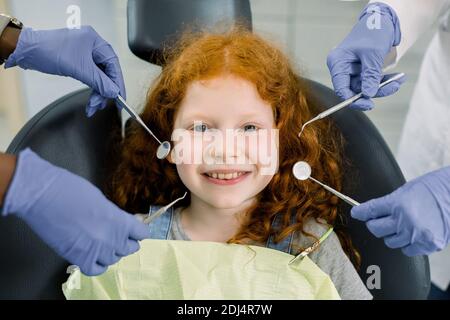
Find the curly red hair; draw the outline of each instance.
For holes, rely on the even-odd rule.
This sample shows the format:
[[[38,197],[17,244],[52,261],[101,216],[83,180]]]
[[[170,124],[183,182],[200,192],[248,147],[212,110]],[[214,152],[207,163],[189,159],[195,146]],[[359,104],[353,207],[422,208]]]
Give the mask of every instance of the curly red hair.
[[[334,226],[338,217],[338,199],[320,186],[308,181],[297,181],[292,174],[292,167],[299,159],[308,162],[313,169],[314,177],[337,189],[341,190],[342,138],[329,121],[324,120],[308,125],[299,140],[298,134],[303,123],[311,118],[317,111],[306,84],[295,72],[288,58],[274,45],[242,27],[235,27],[225,32],[185,32],[176,43],[164,52],[165,66],[149,92],[145,107],[141,115],[144,122],[164,140],[170,140],[177,110],[186,93],[188,85],[193,81],[210,79],[223,74],[232,74],[254,83],[259,95],[272,106],[276,126],[279,130],[279,169],[268,185],[257,197],[255,204],[246,211],[246,220],[228,243],[246,243],[249,239],[263,244],[273,234],[277,242],[292,233],[298,231],[308,236],[317,237],[303,231],[305,221],[310,218],[323,221]],[[122,208],[130,212],[147,212],[150,205],[165,205],[184,194],[187,190],[178,175],[174,164],[156,158],[157,143],[139,126],[133,123],[121,145],[121,152],[109,186],[109,197]],[[338,233],[343,248],[353,261],[359,264],[359,255],[352,245],[348,235],[344,233]],[[282,229],[273,231],[272,222],[277,214],[282,216]],[[187,197],[177,205],[189,206],[191,197]],[[295,223],[291,224],[291,214],[295,214]]]

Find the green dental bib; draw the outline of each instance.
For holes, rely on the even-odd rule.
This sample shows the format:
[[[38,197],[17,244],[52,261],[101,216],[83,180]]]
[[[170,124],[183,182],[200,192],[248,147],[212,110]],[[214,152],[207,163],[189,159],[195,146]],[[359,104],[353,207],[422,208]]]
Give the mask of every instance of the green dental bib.
[[[202,241],[192,241],[149,239],[140,242],[141,248],[138,252],[124,258],[114,265],[110,266],[106,272],[99,276],[89,277],[82,274],[78,268],[73,271],[68,279],[62,286],[64,295],[68,299],[226,299],[341,299],[330,278],[305,254],[295,256],[281,251],[259,246],[253,246]]]

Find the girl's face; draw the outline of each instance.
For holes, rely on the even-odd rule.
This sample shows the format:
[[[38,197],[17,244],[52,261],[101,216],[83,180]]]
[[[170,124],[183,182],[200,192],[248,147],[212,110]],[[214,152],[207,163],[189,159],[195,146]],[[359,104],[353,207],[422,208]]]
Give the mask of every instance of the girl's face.
[[[260,97],[254,84],[241,78],[230,75],[224,75],[208,80],[192,82],[188,87],[186,94],[177,112],[172,137],[174,148],[169,158],[172,163],[176,163],[179,176],[185,185],[195,197],[218,209],[235,208],[252,199],[266,187],[278,169],[278,131],[275,127],[272,107]]]

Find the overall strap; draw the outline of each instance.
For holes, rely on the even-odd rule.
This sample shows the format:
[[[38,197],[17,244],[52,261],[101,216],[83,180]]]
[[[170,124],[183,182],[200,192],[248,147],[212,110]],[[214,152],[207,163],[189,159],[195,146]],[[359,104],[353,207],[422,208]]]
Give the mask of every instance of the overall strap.
[[[174,210],[172,206],[165,212],[154,219],[148,224],[150,231],[150,239],[168,239],[173,219]],[[161,207],[151,205],[149,211],[150,216],[156,213]]]
[[[272,234],[267,241],[266,247],[284,252],[290,254],[293,240],[293,233],[291,233],[290,235],[278,243],[274,243],[274,237]],[[273,220],[272,222],[272,226],[274,229],[278,229],[281,227],[282,223],[282,216],[278,213]],[[291,224],[295,223],[295,215],[291,215]]]

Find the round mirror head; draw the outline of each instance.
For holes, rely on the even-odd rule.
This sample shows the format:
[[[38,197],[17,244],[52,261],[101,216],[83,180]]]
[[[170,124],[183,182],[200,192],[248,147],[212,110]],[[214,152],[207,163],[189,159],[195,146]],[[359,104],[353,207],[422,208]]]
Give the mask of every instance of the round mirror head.
[[[307,180],[311,175],[312,170],[311,169],[310,165],[306,162],[302,161],[298,161],[293,167],[293,173],[296,179],[301,180]]]
[[[161,160],[166,158],[169,154],[171,150],[171,147],[170,142],[166,141],[165,141],[158,147],[157,152],[157,158]]]

